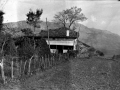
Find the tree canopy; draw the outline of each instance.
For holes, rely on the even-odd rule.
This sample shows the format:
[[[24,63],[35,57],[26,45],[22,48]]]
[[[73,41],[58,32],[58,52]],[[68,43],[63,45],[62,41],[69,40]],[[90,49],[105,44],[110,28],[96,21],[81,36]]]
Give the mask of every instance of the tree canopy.
[[[24,35],[29,35],[27,36],[32,35],[33,35],[33,31],[29,28],[24,28],[26,29],[21,29],[22,33],[24,33]]]
[[[54,20],[53,21],[57,24],[61,26],[71,28],[71,26],[77,22],[78,21],[85,21],[87,19],[83,13],[81,13],[82,9],[80,8],[74,7],[69,8],[71,9],[67,9],[57,13],[56,15],[55,13]]]
[[[3,18],[4,12],[3,11],[0,11],[0,32],[2,29],[3,22]]]
[[[30,9],[29,13],[26,14],[27,18],[27,23],[31,25],[35,28],[36,27],[40,27],[40,25],[38,25],[40,22],[40,16],[42,15],[43,11],[43,9],[39,10],[38,8],[36,11],[37,12],[34,12]]]

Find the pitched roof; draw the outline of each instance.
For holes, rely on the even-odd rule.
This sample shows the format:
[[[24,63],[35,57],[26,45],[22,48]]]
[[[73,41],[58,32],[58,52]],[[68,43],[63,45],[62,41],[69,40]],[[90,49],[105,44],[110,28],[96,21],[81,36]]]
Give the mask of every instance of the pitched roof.
[[[58,28],[56,29],[49,29],[49,37],[52,38],[74,38],[74,39],[78,37],[78,32],[71,30],[70,30],[67,28]],[[48,31],[47,30],[45,31],[46,30],[41,30],[41,33],[40,31],[39,36],[46,38],[48,37]],[[69,30],[69,36],[66,36],[66,31]]]

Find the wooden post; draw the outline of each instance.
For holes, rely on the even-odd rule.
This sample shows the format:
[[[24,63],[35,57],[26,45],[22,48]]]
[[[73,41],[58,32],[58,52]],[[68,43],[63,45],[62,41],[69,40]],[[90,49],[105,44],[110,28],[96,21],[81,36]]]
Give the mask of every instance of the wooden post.
[[[16,57],[16,61],[17,73],[17,77],[18,77],[20,73],[19,70],[20,64],[19,66],[18,59],[19,61],[18,57]]]
[[[14,72],[13,69],[14,71],[13,67],[14,61],[13,63],[13,59],[12,57],[11,66],[11,77],[13,80],[14,76]]]
[[[55,63],[54,56],[52,57],[53,65],[53,67]]]
[[[39,63],[38,61],[39,65],[38,67],[39,69],[40,72],[41,64],[41,57],[39,57]]]
[[[29,59],[29,63],[28,74],[30,74],[31,70],[31,61],[33,57],[33,56]]]
[[[50,66],[50,59],[49,58],[50,58],[48,54],[48,66],[49,68]]]
[[[50,67],[48,65],[48,56],[46,54],[46,61],[45,59],[46,63],[46,68]]]
[[[24,64],[23,75],[25,74],[25,69],[27,61],[27,59]]]
[[[4,59],[2,57],[2,60],[0,64],[1,68],[2,78],[5,85],[5,81],[4,68]]]
[[[41,66],[41,57],[39,57],[39,70]]]
[[[45,54],[44,63],[44,69],[46,69],[46,56]]]
[[[35,71],[35,57],[33,60],[33,67]]]
[[[39,68],[39,63],[38,54],[36,54],[36,65],[37,71]]]
[[[45,54],[44,62],[45,70],[47,66],[46,62],[46,58],[47,58]]]
[[[46,23],[48,34],[48,40],[49,48],[50,50],[50,46],[49,35],[49,31],[47,21],[47,17],[46,19]]]
[[[22,75],[22,59],[20,62],[20,75]]]
[[[43,71],[44,69],[44,58],[42,56],[41,68]]]

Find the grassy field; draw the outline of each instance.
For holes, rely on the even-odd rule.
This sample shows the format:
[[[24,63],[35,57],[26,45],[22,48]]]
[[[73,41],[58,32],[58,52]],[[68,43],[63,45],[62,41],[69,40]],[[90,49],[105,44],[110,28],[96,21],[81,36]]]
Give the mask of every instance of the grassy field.
[[[4,90],[120,90],[120,62],[118,61],[109,60],[97,58],[98,57],[89,59],[79,59],[77,58],[64,63],[62,63],[59,65],[47,70],[46,71],[41,73],[42,72],[37,73],[29,78],[20,82],[18,86],[19,88],[16,89],[16,85],[13,89],[1,89]]]

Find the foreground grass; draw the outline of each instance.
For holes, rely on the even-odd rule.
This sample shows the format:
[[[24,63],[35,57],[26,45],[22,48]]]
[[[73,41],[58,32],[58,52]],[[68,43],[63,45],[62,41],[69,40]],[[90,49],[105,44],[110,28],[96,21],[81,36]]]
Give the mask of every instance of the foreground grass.
[[[69,61],[69,62],[64,63],[60,64],[62,65],[56,66],[48,70],[43,73],[40,72],[35,75],[34,75],[26,80],[22,81],[20,85],[19,90],[120,90],[120,62],[118,61],[108,60],[97,58],[93,58],[89,59],[74,59]]]
[[[76,62],[72,61],[71,63],[72,69],[71,67],[71,72],[73,84],[73,86],[79,90],[120,90],[120,63],[118,62],[114,62],[116,61],[95,58],[94,58],[87,60],[86,59],[79,61],[80,60],[76,60]]]

